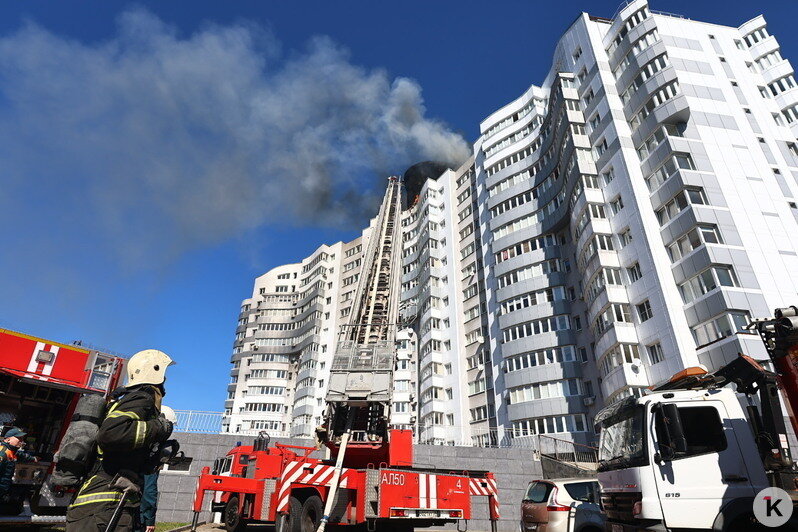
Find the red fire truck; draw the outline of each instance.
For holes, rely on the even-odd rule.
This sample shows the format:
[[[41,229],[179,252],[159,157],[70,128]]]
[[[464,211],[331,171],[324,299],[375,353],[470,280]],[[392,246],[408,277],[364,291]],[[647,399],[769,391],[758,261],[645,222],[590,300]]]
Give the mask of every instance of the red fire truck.
[[[371,449],[383,455],[379,464],[365,459],[369,452],[350,454],[350,460],[363,467],[342,467],[329,522],[332,525],[365,525],[370,530],[410,531],[415,528],[457,523],[471,519],[473,513],[472,496],[487,497],[489,518],[495,531],[499,514],[496,479],[490,472],[454,471],[413,467],[412,431],[391,429],[386,453],[384,447]],[[279,532],[316,532],[321,521],[326,501],[335,482],[335,461],[310,457],[317,448],[276,444],[269,447],[267,435],[255,438],[254,445],[234,447],[224,459],[217,461],[214,472],[206,467],[199,478],[193,505],[195,528],[200,514],[204,509],[205,491],[218,493],[210,505],[211,511],[222,512],[224,523],[230,532],[243,530],[249,523],[275,523]]]
[[[4,507],[4,514],[0,515],[0,527],[8,525],[41,524],[63,522],[66,508],[73,494],[54,490],[46,481],[53,468],[52,458],[68,426],[79,398],[82,394],[93,393],[106,395],[119,384],[124,364],[124,358],[79,345],[68,345],[0,328],[0,424],[4,429],[12,425],[20,427],[28,433],[26,450],[40,457],[39,462],[17,463],[13,484],[13,503]]]
[[[348,323],[342,323],[330,370],[323,424],[316,429],[317,440],[329,450],[329,460],[312,457],[315,448],[275,444],[270,448],[267,435],[258,436],[252,447],[239,446],[228,452],[230,471],[209,471],[207,467],[199,478],[193,506],[195,529],[207,490],[215,493],[212,510],[223,511],[226,528],[232,532],[242,530],[250,522],[276,523],[278,532],[324,532],[327,525],[370,530],[380,529],[395,532],[409,532],[414,528],[466,522],[472,518],[472,495],[487,496],[490,521],[495,532],[499,516],[496,480],[491,473],[447,470],[414,466],[412,431],[390,429],[394,366],[397,356],[396,331],[409,326],[414,317],[401,314],[399,307],[402,241],[400,214],[403,202],[403,182],[391,176],[373,231],[362,254],[362,266]]]

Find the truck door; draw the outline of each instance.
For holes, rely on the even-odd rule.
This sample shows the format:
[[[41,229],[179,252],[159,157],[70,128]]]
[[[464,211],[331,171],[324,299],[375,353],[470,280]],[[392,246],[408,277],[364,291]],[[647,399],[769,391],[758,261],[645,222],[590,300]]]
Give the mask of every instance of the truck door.
[[[734,498],[754,495],[752,485],[748,477],[745,462],[729,422],[729,417],[724,405],[718,401],[676,403],[687,446],[685,451],[677,451],[670,460],[661,459],[665,452],[659,442],[667,441],[664,414],[660,411],[653,414],[652,439],[654,445],[652,460],[658,491],[666,526],[670,528],[710,528],[723,505]]]

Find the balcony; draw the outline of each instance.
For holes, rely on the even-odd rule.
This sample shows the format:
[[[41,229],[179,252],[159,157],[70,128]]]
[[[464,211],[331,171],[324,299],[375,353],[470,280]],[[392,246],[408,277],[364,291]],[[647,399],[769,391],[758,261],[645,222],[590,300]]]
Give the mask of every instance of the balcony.
[[[620,390],[631,386],[646,387],[650,385],[642,361],[639,365],[628,363],[624,363],[610,371],[604,378],[601,385],[605,397],[608,397]]]
[[[605,218],[592,218],[584,227],[577,241],[577,249],[580,254],[583,250],[588,240],[596,234],[611,234],[612,232],[611,226],[609,220]]]
[[[612,346],[618,343],[637,344],[639,343],[635,325],[631,323],[619,322],[615,322],[597,341],[594,349],[595,353],[604,353]]]

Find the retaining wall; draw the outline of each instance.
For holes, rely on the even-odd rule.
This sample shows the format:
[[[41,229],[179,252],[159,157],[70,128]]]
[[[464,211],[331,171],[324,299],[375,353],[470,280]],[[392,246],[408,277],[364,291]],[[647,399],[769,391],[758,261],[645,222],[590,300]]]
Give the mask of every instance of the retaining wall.
[[[530,480],[541,477],[541,462],[532,460],[532,450],[415,445],[415,465],[419,467],[431,467],[442,469],[488,470],[495,473],[498,485],[501,516],[499,530],[503,532],[517,532],[521,498]],[[193,459],[188,472],[162,471],[159,481],[159,496],[157,520],[161,522],[191,522],[191,508],[197,476],[204,466],[212,466],[215,459],[223,455],[239,441],[251,443],[252,437],[179,433],[175,435],[186,455]],[[473,518],[468,525],[470,532],[490,531],[487,515],[487,497],[474,497]],[[299,445],[312,445],[308,440],[277,439],[281,443]],[[208,519],[210,513],[204,512],[200,520]]]

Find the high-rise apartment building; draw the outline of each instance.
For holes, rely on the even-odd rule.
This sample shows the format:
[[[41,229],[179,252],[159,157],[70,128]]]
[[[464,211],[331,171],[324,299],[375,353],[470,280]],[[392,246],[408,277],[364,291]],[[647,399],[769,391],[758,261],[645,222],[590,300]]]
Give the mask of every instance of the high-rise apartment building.
[[[741,352],[762,359],[766,355],[758,338],[743,328],[750,318],[768,316],[774,307],[795,304],[798,299],[798,93],[792,69],[760,15],[736,29],[651,11],[644,0],[628,2],[611,20],[582,13],[559,39],[547,78],[483,120],[471,161],[426,182],[403,214],[402,301],[407,328],[401,335],[392,422],[413,425],[422,441],[492,444],[548,434],[581,442],[595,441],[592,419],[602,406],[636,393],[688,366],[702,364],[714,370]],[[357,242],[323,247],[300,264],[278,267],[256,280],[254,296],[243,304],[236,349],[227,413],[230,430],[264,427],[306,435],[322,414],[325,376],[338,324],[347,317],[347,292],[357,271],[357,245],[370,234],[368,228]],[[281,396],[252,395],[282,387]]]

